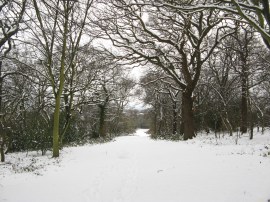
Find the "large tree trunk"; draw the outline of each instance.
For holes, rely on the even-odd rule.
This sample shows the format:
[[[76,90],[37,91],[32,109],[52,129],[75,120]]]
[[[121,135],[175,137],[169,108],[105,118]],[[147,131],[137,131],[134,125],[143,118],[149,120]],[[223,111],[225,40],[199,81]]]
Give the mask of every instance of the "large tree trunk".
[[[245,133],[247,132],[248,122],[248,96],[247,81],[246,72],[246,68],[242,67],[242,81],[241,86],[242,84],[241,102],[241,133]]]
[[[195,137],[195,131],[193,115],[193,104],[192,93],[190,93],[184,92],[182,96],[182,103],[183,107],[181,108],[183,109],[182,116],[182,120],[184,132],[184,140],[193,139],[191,138]]]
[[[66,63],[65,65],[67,46],[67,41],[68,35],[67,37],[68,29],[68,20],[69,12],[66,8],[64,17],[65,19],[64,23],[63,42],[63,46],[62,46],[60,71],[59,80],[59,88],[56,94],[55,99],[56,100],[55,103],[54,120],[53,129],[53,157],[59,157],[59,127],[60,113],[61,107],[60,109],[61,103],[61,98],[63,91],[65,80],[65,69]]]
[[[53,157],[59,157],[59,128],[60,112],[60,102],[61,98],[59,94],[58,96],[57,94],[55,107],[54,114],[53,131]]]

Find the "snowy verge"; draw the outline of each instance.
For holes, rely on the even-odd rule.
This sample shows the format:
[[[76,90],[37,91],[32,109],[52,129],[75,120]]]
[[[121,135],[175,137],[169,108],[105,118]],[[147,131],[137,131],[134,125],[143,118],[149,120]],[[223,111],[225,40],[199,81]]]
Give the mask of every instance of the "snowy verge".
[[[0,202],[45,202],[49,201],[58,202],[72,202],[83,201],[105,202],[109,201],[116,202],[146,202],[150,201],[161,202],[167,201],[174,202],[267,202],[270,198],[270,156],[267,154],[270,142],[270,133],[254,134],[254,140],[250,140],[245,135],[240,137],[237,145],[232,137],[226,136],[216,139],[213,134],[202,134],[189,141],[179,141],[153,140],[146,134],[146,130],[137,130],[136,134],[115,138],[115,141],[104,144],[98,144],[64,148],[61,152],[60,158],[56,159],[52,158],[49,152],[45,157],[36,152],[7,154],[7,163],[0,163]]]

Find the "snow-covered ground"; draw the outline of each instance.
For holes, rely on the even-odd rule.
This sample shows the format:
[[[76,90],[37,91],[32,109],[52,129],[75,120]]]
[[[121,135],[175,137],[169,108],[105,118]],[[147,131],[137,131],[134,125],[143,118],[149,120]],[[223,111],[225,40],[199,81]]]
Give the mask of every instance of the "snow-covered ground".
[[[8,154],[6,164],[0,163],[0,202],[9,202],[100,202],[179,202],[268,202],[270,198],[270,132],[263,135],[257,134],[251,142],[247,137],[241,137],[236,146],[234,138],[226,137],[216,140],[213,135],[201,136],[187,142],[173,142],[157,140],[152,140],[145,134],[145,130],[139,129],[134,136],[119,137],[114,141],[109,143],[66,148],[62,151],[60,159],[54,159],[49,156],[40,156],[33,152]]]

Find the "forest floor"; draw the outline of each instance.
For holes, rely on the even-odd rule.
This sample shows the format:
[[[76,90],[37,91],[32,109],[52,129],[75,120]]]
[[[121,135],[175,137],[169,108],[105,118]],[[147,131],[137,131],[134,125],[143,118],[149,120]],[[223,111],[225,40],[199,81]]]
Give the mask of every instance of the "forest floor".
[[[37,152],[19,153],[13,153],[6,156],[6,163],[0,163],[0,202],[118,202],[229,202],[269,202],[270,198],[270,132],[255,134],[254,140],[249,140],[247,135],[240,138],[236,143],[236,137],[222,136],[217,139],[211,134],[198,135],[195,139],[183,142],[183,141],[174,142],[162,140],[151,140],[143,129],[138,129],[136,134],[117,138],[113,141],[108,143],[64,148],[59,159],[51,158],[51,153],[41,157]]]

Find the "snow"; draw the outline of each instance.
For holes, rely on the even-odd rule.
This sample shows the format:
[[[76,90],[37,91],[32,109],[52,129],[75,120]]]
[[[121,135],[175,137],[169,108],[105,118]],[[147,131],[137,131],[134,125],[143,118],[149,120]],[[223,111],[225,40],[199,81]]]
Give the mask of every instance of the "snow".
[[[34,152],[8,154],[6,163],[0,163],[0,202],[63,202],[87,201],[96,202],[162,202],[166,201],[175,202],[266,202],[270,199],[270,132],[263,134],[255,134],[254,140],[250,141],[247,136],[241,137],[236,146],[234,137],[225,136],[215,140],[214,135],[199,135],[195,139],[183,142],[173,142],[162,140],[151,140],[144,129],[139,129],[134,135],[119,137],[112,142],[101,144],[64,148],[59,159],[52,159],[50,154],[42,156]]]

